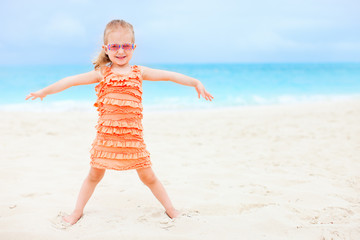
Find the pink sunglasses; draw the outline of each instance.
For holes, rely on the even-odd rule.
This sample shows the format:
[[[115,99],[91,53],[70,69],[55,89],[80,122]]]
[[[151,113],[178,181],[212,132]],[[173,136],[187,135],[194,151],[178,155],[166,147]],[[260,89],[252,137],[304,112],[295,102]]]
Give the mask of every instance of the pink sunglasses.
[[[109,50],[113,51],[117,51],[121,48],[128,51],[134,49],[134,44],[126,43],[124,44],[110,44],[107,46]]]

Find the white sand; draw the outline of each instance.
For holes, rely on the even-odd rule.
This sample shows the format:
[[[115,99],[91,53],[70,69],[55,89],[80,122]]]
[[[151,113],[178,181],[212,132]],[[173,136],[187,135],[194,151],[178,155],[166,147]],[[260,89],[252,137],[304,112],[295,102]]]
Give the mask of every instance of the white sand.
[[[64,230],[55,229],[51,223],[60,211],[71,212],[74,206],[81,185],[89,170],[90,147],[95,135],[97,113],[19,113],[1,112],[0,139],[1,160],[0,177],[0,239],[45,239],[152,239],[156,240],[219,239],[307,239],[360,239],[360,101],[354,100],[345,102],[322,104],[238,108],[197,112],[161,113],[145,113],[143,121],[145,142],[150,152],[154,171],[165,186],[175,206],[189,215],[172,221],[165,215],[162,207],[147,187],[140,182],[135,170],[119,172],[109,169],[85,209],[84,216],[78,224]]]

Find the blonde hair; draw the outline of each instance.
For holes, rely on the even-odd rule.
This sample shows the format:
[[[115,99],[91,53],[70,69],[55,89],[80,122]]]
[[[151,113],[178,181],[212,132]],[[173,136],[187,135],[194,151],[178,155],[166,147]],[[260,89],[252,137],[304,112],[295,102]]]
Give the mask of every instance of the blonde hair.
[[[108,37],[109,33],[113,32],[120,29],[125,29],[129,30],[132,34],[132,43],[136,42],[135,41],[135,36],[133,28],[133,26],[129,23],[123,20],[111,20],[106,26],[103,37],[103,44],[107,46],[108,41]],[[111,62],[111,61],[103,48],[102,49],[98,56],[94,59],[93,63],[95,71],[96,70],[105,65]]]

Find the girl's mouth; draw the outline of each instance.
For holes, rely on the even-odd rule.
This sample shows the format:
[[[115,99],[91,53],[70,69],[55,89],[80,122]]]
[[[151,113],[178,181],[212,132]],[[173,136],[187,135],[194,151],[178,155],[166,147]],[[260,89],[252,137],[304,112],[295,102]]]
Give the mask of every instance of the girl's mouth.
[[[122,59],[123,59],[127,56],[119,57],[121,56],[115,58]]]

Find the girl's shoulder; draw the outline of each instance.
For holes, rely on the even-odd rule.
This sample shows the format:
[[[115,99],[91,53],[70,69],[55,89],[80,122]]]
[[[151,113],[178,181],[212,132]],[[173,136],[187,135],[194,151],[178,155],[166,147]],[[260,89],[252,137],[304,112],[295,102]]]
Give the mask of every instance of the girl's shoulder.
[[[101,66],[94,70],[102,77],[100,78],[103,78],[110,72],[111,68],[109,66],[105,65],[104,65],[102,66]]]
[[[142,77],[144,72],[144,71],[146,67],[139,65],[134,65],[134,68],[136,68],[140,71],[141,75]]]

